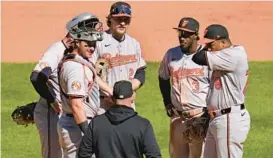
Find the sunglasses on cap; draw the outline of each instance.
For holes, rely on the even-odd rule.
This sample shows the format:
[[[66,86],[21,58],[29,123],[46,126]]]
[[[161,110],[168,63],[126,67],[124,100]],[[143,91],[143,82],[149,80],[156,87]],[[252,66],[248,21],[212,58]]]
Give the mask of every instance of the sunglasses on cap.
[[[182,38],[188,38],[196,33],[194,32],[190,32],[182,30],[177,30],[177,32],[180,38],[184,37]]]
[[[115,8],[111,11],[111,15],[116,14],[126,14],[131,15],[131,9],[126,6],[120,6],[116,8]]]

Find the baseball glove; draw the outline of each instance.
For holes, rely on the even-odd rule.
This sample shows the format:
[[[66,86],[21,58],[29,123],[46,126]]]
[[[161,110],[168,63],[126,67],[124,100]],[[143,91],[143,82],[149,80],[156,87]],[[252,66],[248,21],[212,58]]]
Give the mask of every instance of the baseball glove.
[[[95,65],[96,72],[99,77],[104,81],[107,82],[108,78],[107,76],[108,76],[109,63],[108,62],[106,59],[101,58],[99,59],[98,59]]]
[[[28,126],[28,124],[33,124],[34,122],[34,110],[36,106],[37,102],[33,102],[22,106],[18,106],[13,112],[11,115],[12,118],[14,122],[15,122],[19,125],[23,125]]]
[[[183,132],[183,135],[185,139],[188,143],[196,144],[202,141],[203,141],[206,136],[207,131],[209,123],[209,119],[210,119],[207,113],[205,112],[202,116],[198,117],[195,117],[190,120],[189,121],[187,124],[188,127],[186,131]]]

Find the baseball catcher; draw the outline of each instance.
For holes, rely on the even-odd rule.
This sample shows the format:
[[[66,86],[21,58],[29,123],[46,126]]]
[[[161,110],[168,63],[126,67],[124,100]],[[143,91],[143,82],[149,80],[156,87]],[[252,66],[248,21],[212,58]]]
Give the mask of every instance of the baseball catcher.
[[[34,110],[36,106],[36,103],[38,102],[33,102],[22,106],[18,106],[13,112],[11,116],[14,122],[15,122],[19,125],[23,125],[28,126],[28,124],[33,124],[34,122]]]

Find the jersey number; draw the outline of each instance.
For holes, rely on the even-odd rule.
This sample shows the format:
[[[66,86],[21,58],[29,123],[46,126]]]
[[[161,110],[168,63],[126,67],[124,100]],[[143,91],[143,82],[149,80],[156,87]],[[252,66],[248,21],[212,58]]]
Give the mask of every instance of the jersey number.
[[[191,79],[189,83],[191,84],[192,90],[192,91],[196,93],[199,92],[200,88],[200,86],[198,80],[194,79]]]

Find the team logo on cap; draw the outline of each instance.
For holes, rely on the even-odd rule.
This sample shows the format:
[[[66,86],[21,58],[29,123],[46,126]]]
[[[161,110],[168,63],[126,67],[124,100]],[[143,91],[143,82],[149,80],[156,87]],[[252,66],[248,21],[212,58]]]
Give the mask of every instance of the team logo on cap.
[[[71,83],[73,84],[71,86],[74,91],[79,91],[81,88],[81,83],[79,81],[75,81]]]
[[[184,20],[183,22],[182,20],[182,25],[180,26],[185,27],[187,26],[185,25],[187,25],[189,21],[188,20]]]

